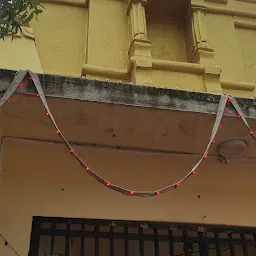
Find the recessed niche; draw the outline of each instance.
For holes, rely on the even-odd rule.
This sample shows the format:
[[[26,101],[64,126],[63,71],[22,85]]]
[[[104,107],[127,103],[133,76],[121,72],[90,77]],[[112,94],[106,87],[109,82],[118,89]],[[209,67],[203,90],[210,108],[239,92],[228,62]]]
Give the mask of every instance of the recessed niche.
[[[152,44],[152,57],[155,59],[168,60],[172,61],[187,62],[186,50],[185,31],[185,22],[189,7],[190,1],[188,0],[173,1],[169,0],[151,0],[145,5],[146,12],[147,28],[148,38]]]

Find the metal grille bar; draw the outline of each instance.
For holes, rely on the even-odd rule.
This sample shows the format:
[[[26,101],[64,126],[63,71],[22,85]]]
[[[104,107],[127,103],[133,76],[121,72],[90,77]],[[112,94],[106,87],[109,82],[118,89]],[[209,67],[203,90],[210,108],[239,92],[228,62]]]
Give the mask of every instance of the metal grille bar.
[[[232,238],[232,233],[230,232],[228,232],[228,240],[229,244],[230,256],[235,256],[235,252]]]
[[[144,256],[144,235],[143,228],[139,228],[139,246],[140,256]]]
[[[245,236],[245,234],[240,234],[241,237],[242,247],[243,252],[244,256],[248,256],[248,252],[247,243]]]
[[[54,233],[56,228],[56,224],[54,223],[52,223],[51,226],[52,233],[51,238],[50,253],[53,254],[54,252],[54,244],[55,238]]]
[[[85,244],[84,242],[85,238],[85,228],[83,224],[81,226],[82,235],[81,233],[81,245],[80,252],[80,256],[84,256]]]
[[[99,235],[98,237],[99,229],[99,225],[95,225],[95,230],[94,228],[95,236],[95,256],[99,256]]]
[[[255,255],[256,253],[256,232],[253,233],[254,242],[255,250]]]
[[[160,254],[159,250],[159,246],[158,233],[158,229],[155,228],[154,231],[154,242],[155,256],[159,256],[159,252]]]
[[[221,256],[221,251],[220,242],[219,233],[215,232],[214,234],[216,243],[215,242],[216,248],[216,256]]]
[[[71,250],[73,255],[86,256],[105,256],[106,252],[109,251],[109,255],[132,256],[137,249],[139,256],[189,256],[193,255],[208,256],[210,251],[216,252],[215,256],[221,256],[224,251],[229,250],[229,255],[254,256],[256,249],[256,229],[239,227],[231,228],[208,225],[204,227],[186,224],[177,224],[150,222],[145,224],[141,222],[125,221],[99,220],[86,219],[34,217],[32,227],[31,240],[29,256],[39,256],[40,251],[48,251],[47,256],[61,255],[60,251],[64,252],[64,256],[71,256]],[[100,242],[103,239],[108,239],[109,243],[109,249],[105,249],[106,243]],[[42,242],[42,237],[48,237],[49,246]],[[138,245],[134,249],[134,243],[129,243],[129,241],[137,241]],[[137,232],[130,232],[129,229],[137,227]],[[120,243],[114,240],[122,240],[124,244],[120,248]],[[64,237],[63,244],[61,246],[59,237]],[[58,227],[65,225],[64,230]],[[241,251],[237,254],[237,248]]]
[[[124,240],[125,244],[125,250],[124,254],[125,256],[129,256],[129,240],[128,236],[129,238],[128,233],[128,227],[124,227],[124,238],[125,242]]]
[[[199,248],[200,256],[205,256],[204,243],[203,238],[204,240],[203,235],[203,233],[202,232],[198,232],[198,238]]]
[[[185,256],[189,256],[188,247],[188,242],[187,233],[184,229],[183,232],[183,239],[184,247],[183,245],[184,253]]]
[[[170,256],[174,256],[174,244],[173,231],[172,230],[168,230],[168,234],[169,248]]]
[[[65,256],[69,256],[70,246],[70,222],[67,223],[66,233],[65,248]]]
[[[110,256],[114,256],[114,231],[113,226],[110,226]]]

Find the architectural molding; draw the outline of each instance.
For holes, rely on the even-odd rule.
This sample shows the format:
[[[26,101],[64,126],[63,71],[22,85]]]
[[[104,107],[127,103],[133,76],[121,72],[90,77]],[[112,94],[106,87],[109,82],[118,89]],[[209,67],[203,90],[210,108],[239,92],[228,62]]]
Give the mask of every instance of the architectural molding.
[[[119,79],[129,80],[129,70],[113,68],[106,67],[93,65],[89,64],[84,64],[82,67],[82,74],[83,76],[88,75],[93,75],[97,76],[106,77],[112,78]]]
[[[228,2],[228,0],[204,0],[207,2],[217,3],[222,4],[227,4]]]
[[[203,8],[204,8],[205,12],[217,14],[221,14],[230,16],[234,16],[247,18],[251,18],[256,19],[256,13],[254,12],[245,11],[233,9],[227,8],[226,7],[214,6],[207,4],[200,5],[194,4],[193,3],[192,7]]]
[[[195,46],[195,49],[190,59],[190,62],[195,63],[200,63],[205,65],[206,64],[215,64],[214,55],[214,50],[210,48],[205,48],[201,47],[197,48]]]
[[[246,29],[256,30],[256,21],[255,23],[251,22],[248,22],[239,20],[235,20],[234,23],[237,28],[241,28]]]
[[[256,0],[234,0],[237,1],[249,3],[253,3],[256,4]]]
[[[189,63],[173,61],[169,61],[156,59],[152,59],[152,65],[146,60],[137,57],[131,57],[127,70],[121,69],[111,68],[93,65],[88,64],[84,64],[82,70],[82,75],[91,75],[103,77],[123,80],[127,80],[129,81],[132,74],[136,68],[143,71],[147,72],[147,69],[167,71],[174,72],[180,72],[198,75],[202,75],[204,77],[206,92],[211,93],[222,93],[222,89],[237,90],[252,92],[256,89],[256,85],[254,83],[238,81],[224,80],[220,80],[221,67],[214,65],[205,65],[193,63]],[[133,83],[139,84],[138,81],[134,81],[131,79]],[[135,77],[134,79],[140,79]]]
[[[141,107],[164,109],[180,110],[185,111],[216,114],[220,98],[220,95],[208,93],[185,91],[165,88],[141,86],[140,85],[128,84],[94,80],[49,74],[38,74],[40,82],[44,84],[44,92],[47,97],[56,98],[62,98],[68,100],[75,100],[90,101],[104,103],[108,103]],[[17,70],[0,69],[0,92],[4,93],[11,83]],[[254,99],[237,98],[239,105],[246,109],[246,117],[256,119],[256,111]],[[15,93],[31,97],[31,94],[35,94],[34,86],[25,86],[23,89],[19,88]],[[237,114],[235,110],[230,109],[229,113]]]
[[[66,5],[70,6],[79,7],[88,8],[89,4],[89,1],[91,0],[41,0],[42,3],[49,3],[61,5]]]
[[[127,15],[129,24],[130,36],[131,41],[134,39],[141,39],[146,40],[147,38],[147,30],[146,23],[145,10],[144,6],[146,2],[146,0],[130,0],[128,3],[127,11]]]
[[[129,51],[129,60],[132,65],[129,65],[132,67],[130,79],[132,82],[137,84],[152,85],[152,63],[151,46],[151,42],[150,42],[146,40],[142,40],[134,39],[131,44]]]
[[[256,86],[254,83],[246,82],[235,81],[227,80],[222,80],[221,83],[221,87],[224,89],[241,90],[245,91],[249,91],[251,92],[255,90]]]
[[[220,81],[221,67],[216,65],[208,65],[204,66],[204,79],[206,93],[207,92],[221,94],[223,93]]]
[[[128,16],[130,12],[132,5],[132,4],[136,4],[140,3],[143,7],[144,6],[147,4],[148,0],[128,0],[127,3],[126,15]]]
[[[187,73],[194,74],[198,74],[202,75],[204,70],[204,66],[200,64],[172,61],[161,60],[157,59],[153,59],[152,62],[153,70],[159,70],[170,71]]]
[[[194,43],[197,49],[201,47],[205,49],[206,48],[208,48],[208,44],[207,39],[206,32],[204,24],[205,24],[204,16],[204,12],[205,8],[193,7],[192,8],[192,26]]]
[[[133,39],[131,43],[130,47],[128,51],[128,54],[130,58],[135,55],[146,56],[151,57],[151,42],[147,40],[139,39]],[[149,51],[150,49],[150,53]]]
[[[139,84],[152,85],[152,64],[151,47],[151,43],[147,39],[147,28],[145,11],[145,7],[144,7],[148,0],[129,0],[128,2],[126,14],[127,14],[129,27],[130,41],[131,42],[128,53],[129,57],[129,62],[132,63],[132,68],[131,72],[130,81],[134,83]]]

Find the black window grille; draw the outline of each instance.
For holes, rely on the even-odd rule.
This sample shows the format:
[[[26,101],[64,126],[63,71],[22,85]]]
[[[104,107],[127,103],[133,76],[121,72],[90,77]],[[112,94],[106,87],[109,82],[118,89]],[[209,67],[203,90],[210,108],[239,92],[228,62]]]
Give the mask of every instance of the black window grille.
[[[216,256],[256,256],[256,228],[235,227],[204,225],[173,223],[109,220],[44,217],[34,217],[33,220],[29,256]]]

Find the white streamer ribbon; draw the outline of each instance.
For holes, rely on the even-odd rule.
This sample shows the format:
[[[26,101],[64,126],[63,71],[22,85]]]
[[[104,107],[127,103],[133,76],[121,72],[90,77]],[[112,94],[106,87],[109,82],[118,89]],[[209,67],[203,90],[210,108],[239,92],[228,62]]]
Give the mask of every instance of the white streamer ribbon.
[[[109,183],[108,181],[99,175],[86,165],[84,162],[74,150],[71,145],[66,139],[59,129],[57,124],[51,112],[46,100],[40,81],[36,73],[32,71],[28,70],[22,70],[16,73],[13,81],[0,100],[0,107],[6,102],[15,91],[19,85],[28,73],[31,77],[33,81],[39,96],[47,112],[47,116],[49,117],[57,132],[64,142],[66,147],[75,159],[79,162],[83,169],[85,169],[89,175],[107,187],[123,194],[143,197],[148,196],[155,196],[172,190],[178,187],[182,183],[186,181],[191,175],[193,175],[198,167],[206,157],[208,153],[210,147],[213,142],[221,123],[228,97],[234,107],[249,130],[250,128],[243,113],[243,112],[234,98],[230,96],[225,95],[221,95],[217,113],[215,121],[210,138],[203,155],[191,170],[181,179],[179,181],[155,191],[135,191],[121,187],[117,185]],[[255,139],[255,136],[252,132],[251,134]]]

